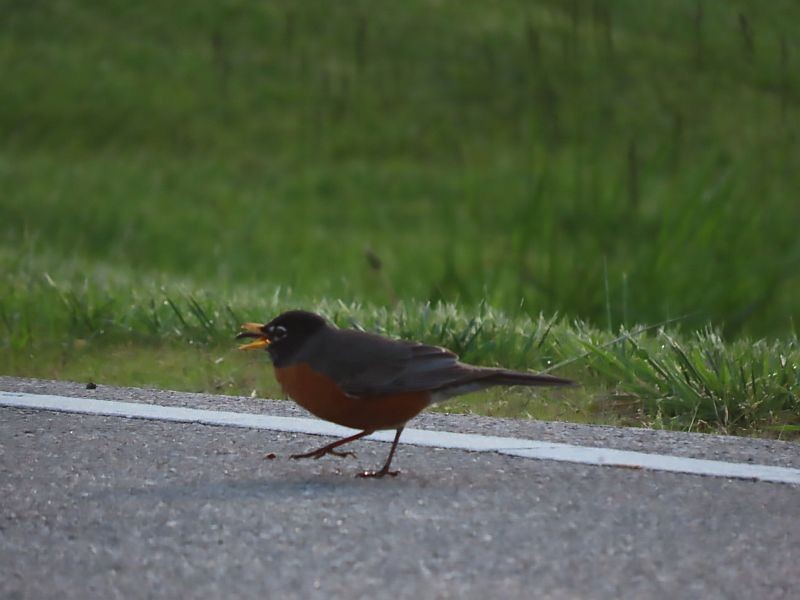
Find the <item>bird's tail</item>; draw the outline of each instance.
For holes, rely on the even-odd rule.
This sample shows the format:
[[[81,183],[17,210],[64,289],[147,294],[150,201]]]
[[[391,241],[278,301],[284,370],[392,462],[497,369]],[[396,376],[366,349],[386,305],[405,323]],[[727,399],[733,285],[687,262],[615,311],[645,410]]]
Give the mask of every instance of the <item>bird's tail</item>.
[[[497,385],[502,385],[513,386],[517,385],[530,386],[573,386],[578,384],[571,380],[546,374],[537,374],[501,369],[495,370],[491,375],[483,379],[486,383]]]
[[[563,387],[577,385],[575,381],[546,374],[540,374],[521,372],[497,368],[479,367],[456,365],[459,370],[456,377],[452,377],[444,384],[432,390],[432,402],[439,402],[455,396],[481,390],[498,385],[513,386],[559,386]]]

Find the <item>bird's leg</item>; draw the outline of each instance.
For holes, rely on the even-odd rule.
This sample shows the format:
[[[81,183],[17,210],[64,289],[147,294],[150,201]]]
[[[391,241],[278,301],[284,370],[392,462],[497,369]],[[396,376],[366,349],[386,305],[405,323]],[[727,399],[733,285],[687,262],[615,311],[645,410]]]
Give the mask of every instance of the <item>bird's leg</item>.
[[[367,478],[381,478],[387,475],[394,477],[398,475],[400,471],[390,471],[389,468],[401,435],[404,428],[401,427],[397,429],[395,437],[391,447],[389,455],[383,467],[378,471],[365,471],[358,474],[358,477]]]
[[[352,436],[338,440],[315,450],[306,453],[290,455],[292,459],[311,458],[318,459],[325,455],[330,454],[341,457],[351,456],[355,456],[355,453],[351,452],[340,452],[335,450],[337,447],[359,439],[373,433],[373,431],[366,430]]]

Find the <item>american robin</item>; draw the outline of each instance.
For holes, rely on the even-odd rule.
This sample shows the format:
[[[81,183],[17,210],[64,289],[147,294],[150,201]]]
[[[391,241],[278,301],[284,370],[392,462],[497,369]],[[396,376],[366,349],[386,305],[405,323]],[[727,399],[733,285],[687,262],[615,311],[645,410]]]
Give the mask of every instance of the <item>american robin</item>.
[[[274,367],[276,377],[286,394],[307,410],[321,419],[362,431],[307,453],[292,455],[294,459],[319,458],[325,455],[348,456],[353,452],[340,452],[335,449],[379,430],[397,430],[386,462],[380,470],[361,473],[364,478],[398,474],[390,466],[403,429],[407,422],[428,406],[454,396],[498,385],[567,386],[575,382],[555,376],[468,365],[460,362],[455,354],[444,348],[348,329],[339,329],[330,325],[318,314],[293,309],[264,324],[246,323],[237,338],[256,338],[239,348],[245,350],[266,348]]]

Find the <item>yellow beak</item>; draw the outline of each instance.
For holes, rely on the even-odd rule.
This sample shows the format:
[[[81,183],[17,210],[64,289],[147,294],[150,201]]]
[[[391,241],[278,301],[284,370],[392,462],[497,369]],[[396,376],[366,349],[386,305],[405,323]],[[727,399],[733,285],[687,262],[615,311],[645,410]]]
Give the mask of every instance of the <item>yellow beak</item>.
[[[238,340],[247,337],[257,338],[255,341],[239,346],[239,350],[250,350],[259,349],[267,347],[270,343],[269,339],[264,334],[262,330],[263,325],[258,323],[246,323],[241,326],[242,332],[236,336]]]

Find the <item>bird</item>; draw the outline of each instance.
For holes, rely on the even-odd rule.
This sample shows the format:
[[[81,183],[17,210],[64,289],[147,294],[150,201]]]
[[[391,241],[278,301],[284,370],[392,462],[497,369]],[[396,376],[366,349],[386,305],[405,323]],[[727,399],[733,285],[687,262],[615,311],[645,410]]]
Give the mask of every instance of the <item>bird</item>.
[[[495,386],[573,386],[575,381],[550,375],[516,371],[502,368],[476,366],[460,362],[457,355],[446,348],[384,336],[359,330],[336,328],[320,315],[303,310],[288,310],[266,323],[244,323],[235,339],[254,338],[251,342],[238,346],[242,350],[266,349],[273,364],[275,375],[285,394],[316,417],[360,432],[305,453],[291,455],[292,459],[320,458],[326,455],[355,456],[353,452],[340,452],[337,448],[380,430],[395,430],[395,436],[387,459],[380,470],[359,472],[360,477],[378,478],[398,475],[390,467],[406,423],[428,406],[455,396]]]

